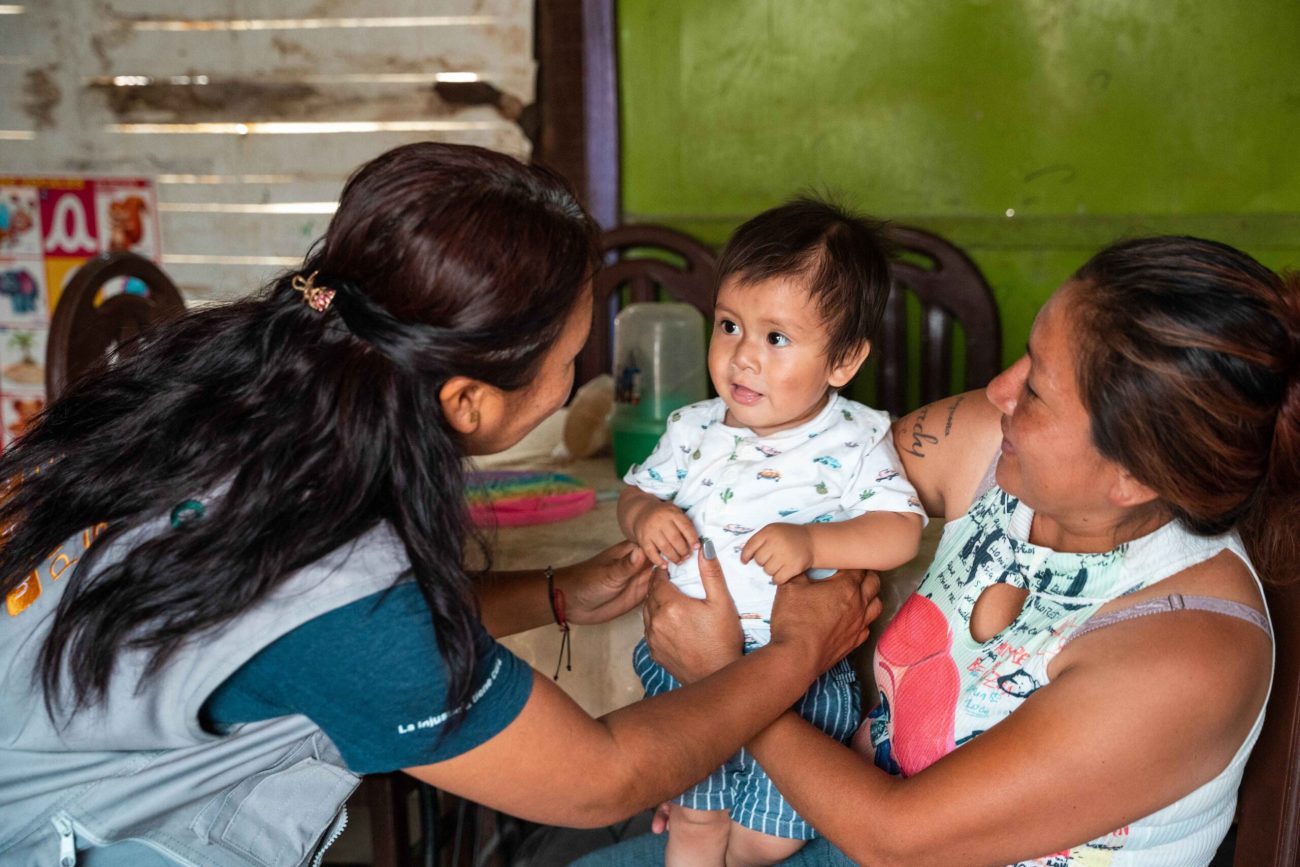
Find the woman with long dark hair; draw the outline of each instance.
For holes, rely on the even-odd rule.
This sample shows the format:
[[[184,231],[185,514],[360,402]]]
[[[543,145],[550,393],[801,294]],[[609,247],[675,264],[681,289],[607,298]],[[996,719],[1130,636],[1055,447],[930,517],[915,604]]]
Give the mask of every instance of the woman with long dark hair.
[[[150,334],[130,357],[75,384],[2,459],[0,593],[6,604],[0,634],[0,860],[8,864],[145,863],[292,865],[308,860],[335,835],[358,774],[403,768],[436,785],[528,819],[573,825],[603,825],[675,792],[703,775],[792,703],[813,679],[860,641],[875,610],[873,582],[860,575],[788,588],[773,621],[773,644],[700,685],[594,720],[491,638],[551,621],[550,583],[566,593],[572,622],[607,620],[641,601],[650,571],[639,553],[624,544],[566,571],[477,576],[465,566],[472,534],[463,495],[462,458],[508,448],[564,402],[591,319],[590,272],[597,265],[592,225],[563,183],[546,171],[479,148],[425,143],[396,148],[362,167],[348,182],[327,233],[299,268],[251,299],[192,313]]]
[[[789,712],[747,745],[794,808],[824,836],[787,863],[813,865],[1039,865],[1043,867],[1208,865],[1230,826],[1245,763],[1259,734],[1272,675],[1272,636],[1260,582],[1293,583],[1300,563],[1300,275],[1279,276],[1237,249],[1199,238],[1165,237],[1123,241],[1096,254],[1039,311],[1025,354],[986,388],[917,410],[895,423],[895,441],[910,479],[930,514],[947,520],[935,558],[921,585],[884,629],[874,657],[879,702],[848,749]],[[722,599],[703,606],[660,581],[650,591],[648,638],[659,662],[687,682],[728,662],[739,639]],[[649,836],[582,860],[584,866],[652,863],[664,845]]]

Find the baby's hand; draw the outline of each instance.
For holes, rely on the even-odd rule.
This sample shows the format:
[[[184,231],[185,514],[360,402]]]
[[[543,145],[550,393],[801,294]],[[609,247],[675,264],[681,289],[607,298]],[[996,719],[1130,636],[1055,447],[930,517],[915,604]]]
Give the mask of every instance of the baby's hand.
[[[802,574],[813,565],[813,537],[806,526],[773,522],[752,536],[742,550],[741,559],[744,564],[755,560],[772,578],[774,584],[782,584],[797,575]]]
[[[693,553],[698,543],[698,536],[692,523],[679,508],[668,502],[662,502],[646,507],[636,518],[632,526],[634,538],[651,562],[667,568],[669,562],[680,563]]]

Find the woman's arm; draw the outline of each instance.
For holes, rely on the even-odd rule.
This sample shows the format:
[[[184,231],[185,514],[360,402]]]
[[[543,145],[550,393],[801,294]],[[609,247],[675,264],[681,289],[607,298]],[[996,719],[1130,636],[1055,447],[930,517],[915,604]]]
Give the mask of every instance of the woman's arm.
[[[701,561],[708,598],[690,601],[709,608],[713,623],[729,623],[734,633],[715,647],[710,669],[732,657],[736,661],[692,686],[640,702],[594,721],[545,677],[535,673],[532,692],[521,714],[499,734],[474,749],[439,764],[407,769],[410,774],[449,791],[533,821],[576,826],[602,826],[677,794],[725,760],[737,748],[794,703],[816,677],[865,638],[867,625],[880,608],[874,598],[879,583],[860,574],[846,574],[813,585],[806,580],[780,592],[792,600],[773,616],[773,642],[740,659],[741,638],[735,610],[715,561]],[[676,591],[660,582],[661,593]]]
[[[897,420],[893,426],[894,445],[902,461],[905,473],[929,515],[950,520],[964,514],[969,507],[976,489],[1000,448],[1001,438],[1001,415],[982,390],[957,395],[923,407]]]
[[[927,768],[906,779],[894,778],[792,714],[786,714],[748,746],[794,808],[855,861],[877,865],[963,865],[1004,864],[1061,850],[1110,833],[1177,800],[1220,773],[1243,743],[1266,697],[1270,675],[1270,641],[1257,627],[1240,620],[1202,612],[1186,611],[1113,625],[1066,645],[1049,666],[1050,680],[1009,716]],[[693,600],[666,597],[661,605],[647,606],[647,636],[657,661],[686,683],[713,670],[694,649],[718,631]],[[1255,586],[1242,561],[1226,553],[1161,582],[1183,593],[1206,592],[1207,586]],[[773,618],[782,609],[784,590],[809,583],[798,577],[779,590]]]
[[[1083,638],[1062,652],[1056,676],[1008,718],[907,780],[891,777],[789,713],[748,745],[794,808],[854,860],[875,865],[921,865],[1004,864],[1057,852],[1116,830],[1175,801],[1214,777],[1226,766],[1252,726],[1268,688],[1269,644],[1257,627],[1201,612],[1133,621]]]
[[[582,562],[554,569],[554,586],[564,593],[567,620],[577,625],[606,622],[638,605],[645,596],[653,567],[634,543],[621,542]],[[544,572],[540,570],[489,573],[478,580],[477,591],[482,623],[491,635],[497,638],[554,623]]]

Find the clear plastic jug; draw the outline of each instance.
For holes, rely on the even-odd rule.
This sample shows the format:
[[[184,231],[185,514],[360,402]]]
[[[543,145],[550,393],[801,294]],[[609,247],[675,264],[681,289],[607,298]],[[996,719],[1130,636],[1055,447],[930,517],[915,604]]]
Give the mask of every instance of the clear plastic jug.
[[[707,383],[704,317],[694,306],[683,303],[636,303],[625,308],[615,317],[613,358],[614,372],[614,402],[610,417],[611,436],[617,473],[622,476],[631,465],[647,457],[664,431],[668,417],[674,410],[707,397]]]

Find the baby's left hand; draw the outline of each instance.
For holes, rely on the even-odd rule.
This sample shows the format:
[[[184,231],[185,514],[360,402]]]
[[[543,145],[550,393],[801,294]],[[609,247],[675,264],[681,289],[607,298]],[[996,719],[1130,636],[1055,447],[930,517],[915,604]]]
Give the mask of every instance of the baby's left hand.
[[[813,543],[811,534],[806,526],[773,522],[752,536],[741,551],[741,563],[757,562],[776,584],[781,584],[813,567]]]

